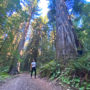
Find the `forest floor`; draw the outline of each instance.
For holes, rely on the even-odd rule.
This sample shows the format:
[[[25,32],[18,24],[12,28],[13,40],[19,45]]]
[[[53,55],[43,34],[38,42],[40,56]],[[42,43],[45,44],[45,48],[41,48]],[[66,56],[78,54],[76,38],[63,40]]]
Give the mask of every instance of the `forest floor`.
[[[67,90],[69,89],[65,89],[60,86],[56,85],[55,84],[55,83],[47,81],[49,80],[43,79],[42,79],[38,77],[35,79],[34,77],[32,78],[31,79],[30,74],[26,73],[22,74],[20,74],[16,77],[11,79],[8,79],[5,81],[6,82],[1,85],[0,86],[0,90]]]

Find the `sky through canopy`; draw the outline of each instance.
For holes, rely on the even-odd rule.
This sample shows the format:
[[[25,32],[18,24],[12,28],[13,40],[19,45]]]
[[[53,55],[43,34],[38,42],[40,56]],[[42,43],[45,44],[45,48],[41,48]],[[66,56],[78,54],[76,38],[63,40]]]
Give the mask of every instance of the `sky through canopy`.
[[[40,0],[39,5],[39,6],[42,10],[41,9],[41,13],[43,17],[46,16],[49,10],[48,7],[48,3],[50,3],[46,0]]]
[[[49,1],[45,0],[40,0],[39,5],[39,6],[42,10],[41,11],[42,16],[45,17],[43,16],[47,15],[48,11],[49,11],[48,6]],[[90,2],[90,0],[85,0],[88,2]]]

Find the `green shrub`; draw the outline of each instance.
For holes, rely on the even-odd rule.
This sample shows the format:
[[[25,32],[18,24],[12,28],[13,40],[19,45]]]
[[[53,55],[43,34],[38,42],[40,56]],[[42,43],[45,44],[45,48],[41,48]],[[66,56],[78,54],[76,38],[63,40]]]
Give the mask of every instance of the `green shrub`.
[[[10,75],[6,74],[8,73],[3,72],[1,73],[0,74],[0,80],[3,80],[10,77]]]
[[[59,76],[60,74],[60,65],[59,64],[55,64],[57,63],[53,60],[47,64],[44,65],[44,66],[40,68],[40,76],[43,77],[48,77],[52,79],[53,79]]]
[[[75,60],[70,60],[70,61],[67,65],[63,70],[60,69],[60,65],[58,64],[53,60],[47,64],[46,64],[42,67],[41,67],[40,71],[41,69],[40,73],[41,77],[47,77],[51,79],[52,80],[56,78],[64,83],[69,84],[70,86],[80,90],[90,90],[90,82],[89,84],[90,80],[90,53],[88,53],[84,55],[80,57],[79,57]]]
[[[73,66],[75,70],[82,70],[88,73],[90,72],[90,53],[89,53],[84,56],[80,58],[73,63]]]
[[[69,84],[73,87],[78,88],[80,90],[89,90],[90,88],[89,84],[90,80],[90,53],[85,54],[87,55],[82,56],[75,60],[70,61],[67,66],[62,72],[59,79],[63,82],[67,84]]]

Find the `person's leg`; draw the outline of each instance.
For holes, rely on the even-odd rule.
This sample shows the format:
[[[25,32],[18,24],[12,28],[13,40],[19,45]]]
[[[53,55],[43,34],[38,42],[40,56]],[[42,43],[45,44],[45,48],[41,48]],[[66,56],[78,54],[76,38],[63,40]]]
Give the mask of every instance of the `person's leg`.
[[[36,67],[35,69],[35,79],[36,77]]]
[[[31,77],[32,79],[33,69],[32,67],[31,73]]]

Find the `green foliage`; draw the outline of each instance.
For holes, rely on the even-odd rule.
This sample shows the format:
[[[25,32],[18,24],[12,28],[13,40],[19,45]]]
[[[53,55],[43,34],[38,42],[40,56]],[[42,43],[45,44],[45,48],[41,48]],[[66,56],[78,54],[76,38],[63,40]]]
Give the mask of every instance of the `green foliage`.
[[[4,66],[6,67],[0,67],[0,81],[4,80],[5,79],[10,77],[7,72],[8,72],[9,68],[9,66]]]
[[[34,20],[32,23],[32,36],[30,42],[30,43],[27,48],[27,51],[26,52],[30,51],[29,52],[31,53],[27,54],[27,58],[29,63],[32,59],[33,57],[36,61],[37,60],[38,67],[43,66],[41,65],[48,63],[46,62],[51,62],[49,61],[55,59],[55,47],[56,46],[52,45],[54,40],[54,38],[51,38],[55,36],[53,34],[49,36],[49,28],[47,22],[48,20],[46,16],[44,17],[39,17],[35,19]],[[53,39],[53,41],[51,40]]]
[[[53,60],[52,62],[52,60],[47,64],[46,64],[40,68],[40,76],[43,77],[47,77],[51,79],[52,80],[56,78],[60,75],[60,65],[59,64],[55,64],[57,63]]]
[[[89,69],[90,65],[90,55],[88,55],[90,54],[86,55],[77,60],[77,62],[74,62],[73,66],[75,70],[77,70],[82,71],[80,70],[87,72],[87,73],[90,72],[90,67]]]
[[[50,9],[48,13],[49,22],[50,24],[55,23],[56,19],[56,11],[55,7],[56,9],[55,0],[49,0],[50,5],[49,3],[49,9]]]
[[[90,83],[87,83],[86,89],[89,90],[90,88]]]
[[[19,53],[20,53],[18,48],[21,37],[23,30],[21,30],[25,28],[25,27],[23,28],[24,24],[26,27],[25,23],[26,24],[25,22],[27,22],[29,17],[31,20],[33,15],[34,17],[35,12],[37,8],[37,5],[38,1],[36,0],[26,0],[24,1],[25,5],[24,6],[26,7],[22,7],[20,4],[20,1],[22,0],[0,0],[0,70],[3,71],[7,69],[3,69],[8,67],[9,69],[11,65],[12,67],[18,61],[22,62],[22,60]],[[32,12],[32,15],[31,14]]]
[[[80,16],[76,17],[75,21],[74,19],[74,23],[76,22],[76,25],[77,24],[75,29],[79,38],[80,42],[82,43],[83,47],[86,52],[90,51],[90,40],[89,42],[90,34],[90,29],[89,31],[90,25],[89,26],[90,20],[89,21],[90,16],[89,11],[90,3],[87,3],[83,5],[82,8],[82,12],[78,15]],[[80,22],[81,22],[81,23],[80,24]],[[75,25],[75,24],[74,24],[74,25]]]
[[[8,72],[9,68],[9,66],[4,66],[6,67],[0,67],[0,71],[1,73]]]
[[[59,78],[61,81],[72,86],[72,87],[79,88],[79,90],[86,90],[84,89],[89,90],[87,88],[88,86],[86,85],[88,85],[90,80],[89,76],[90,72],[90,67],[89,69],[90,65],[90,53],[87,53],[87,54],[81,57],[80,57],[77,59],[73,61],[72,61],[68,64],[68,68],[66,67],[65,69],[61,74]]]
[[[6,1],[8,2],[7,5],[7,9],[8,11],[12,11],[15,10],[13,11],[18,10],[21,8],[20,4],[20,0],[12,0],[14,1],[11,0]]]
[[[40,76],[43,77],[47,77],[45,76],[50,77],[50,74],[53,72],[50,70],[55,69],[52,67],[55,67],[55,63],[56,62],[53,61],[49,62],[49,63],[44,65],[44,66],[41,67],[40,72]]]
[[[48,77],[52,80],[56,78],[59,78],[57,79],[61,81],[59,82],[63,81],[61,82],[69,85],[72,87],[74,87],[80,90],[89,90],[90,86],[90,82],[89,84],[90,78],[89,79],[90,71],[90,67],[89,69],[90,65],[90,53],[88,53],[84,55],[85,56],[79,57],[79,58],[75,60],[71,60],[68,64],[66,68],[63,70],[60,69],[60,65],[56,64],[56,62],[54,61],[49,62],[49,63],[44,65],[44,66],[41,67],[40,72],[41,77]]]
[[[10,0],[0,0],[0,33],[4,31],[5,30],[5,26],[7,22],[7,17],[8,19],[7,13],[11,15],[12,15],[13,11],[17,11],[21,9],[20,2],[20,0],[12,0],[14,1]]]
[[[6,72],[8,72],[10,67],[11,66],[15,64],[19,61],[20,63],[24,65],[21,65],[22,69],[23,67],[27,69],[30,65],[32,58],[36,58],[34,59],[37,60],[38,67],[40,67],[40,73],[41,77],[47,77],[51,79],[49,80],[52,80],[56,78],[64,83],[68,84],[72,87],[78,88],[80,90],[90,90],[90,82],[89,84],[90,78],[90,33],[90,29],[89,31],[90,25],[90,14],[89,10],[90,6],[90,3],[85,3],[81,0],[74,0],[74,4],[72,8],[73,8],[72,12],[73,16],[72,19],[74,23],[74,28],[83,47],[83,52],[84,52],[83,56],[79,57],[78,58],[71,61],[67,64],[63,70],[60,69],[60,66],[55,60],[56,59],[55,40],[56,34],[55,29],[56,31],[56,21],[55,23],[56,17],[56,12],[55,7],[56,9],[55,0],[49,0],[50,4],[49,5],[50,12],[49,10],[48,17],[47,19],[47,16],[43,17],[35,17],[35,19],[34,20],[34,15],[37,15],[38,7],[38,0],[24,0],[23,2],[25,3],[25,7],[21,9],[20,2],[20,0],[0,0],[0,73],[0,80],[4,79],[8,77],[9,77]],[[30,42],[28,48],[27,46],[26,55],[25,54],[24,58],[21,58],[19,53],[18,48],[20,40],[18,36],[21,35],[22,37],[23,30],[22,26],[20,26],[22,23],[27,22],[28,22],[28,18],[29,18],[33,19],[31,23],[32,27],[32,34],[30,38]],[[68,1],[73,1],[73,0],[65,0]],[[16,42],[14,42],[15,38],[16,38]],[[48,19],[49,18],[49,21],[48,23]],[[51,28],[51,29],[49,28],[50,26]],[[7,37],[4,36],[7,35]],[[65,66],[63,65],[61,65],[61,66]],[[17,35],[17,39],[16,37]]]
[[[7,79],[5,78],[10,78],[10,74],[9,76],[8,74],[4,72],[5,73],[0,73],[0,81]]]
[[[70,1],[68,2],[73,2],[72,12],[73,16],[73,18],[71,14],[71,18],[74,23],[74,28],[81,44],[81,48],[78,48],[78,50],[80,49],[84,49],[82,50],[83,54],[83,57],[81,54],[81,57],[77,57],[76,59],[72,60],[65,66],[64,70],[57,70],[56,66],[58,65],[53,66],[48,63],[44,65],[45,64],[40,64],[44,67],[41,68],[41,72],[40,73],[41,77],[48,77],[52,80],[56,78],[57,78],[64,83],[68,84],[72,87],[74,87],[80,90],[89,90],[90,86],[89,87],[90,77],[89,79],[90,75],[90,39],[89,41],[90,36],[90,32],[89,27],[90,29],[90,24],[89,19],[90,15],[89,11],[90,3],[84,3],[84,1],[82,0],[74,0],[74,3],[73,0],[66,0],[67,2]],[[56,1],[54,0],[49,0],[50,3],[49,8],[50,10],[48,14],[49,22],[50,20],[49,24],[53,26],[51,26],[53,29],[56,29],[52,27],[57,27],[53,25],[55,24],[55,8],[56,7],[54,2]],[[44,49],[44,53],[41,58],[41,59],[39,58],[40,61],[42,61],[42,60],[46,62],[50,60],[53,60],[48,58],[49,56],[48,52],[45,52],[46,50]],[[43,43],[42,46],[42,48],[46,47],[49,44]],[[58,67],[59,69],[60,67],[60,66]],[[52,38],[51,36],[50,38]],[[62,66],[64,65],[60,65]],[[50,49],[49,50],[50,52]],[[48,55],[45,55],[46,54]],[[54,69],[51,69],[52,68]]]

